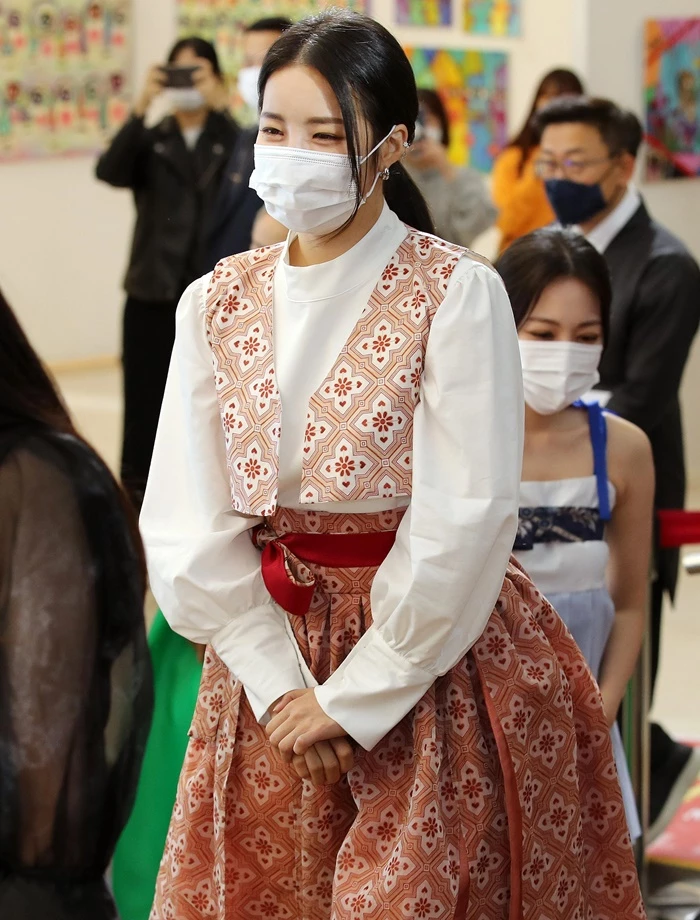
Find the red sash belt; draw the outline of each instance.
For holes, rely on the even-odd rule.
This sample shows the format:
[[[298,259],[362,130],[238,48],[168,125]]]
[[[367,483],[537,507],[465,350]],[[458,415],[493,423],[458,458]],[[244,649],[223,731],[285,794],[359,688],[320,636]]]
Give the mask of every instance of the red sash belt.
[[[367,533],[288,533],[263,544],[261,566],[264,583],[272,597],[285,611],[302,617],[308,613],[316,586],[316,579],[310,573],[308,581],[302,582],[296,579],[292,573],[290,565],[297,561],[307,565],[313,564],[333,568],[378,567],[384,560],[395,542],[396,531],[384,531]],[[253,530],[252,537],[255,544],[264,542],[258,538],[265,532],[265,524]]]

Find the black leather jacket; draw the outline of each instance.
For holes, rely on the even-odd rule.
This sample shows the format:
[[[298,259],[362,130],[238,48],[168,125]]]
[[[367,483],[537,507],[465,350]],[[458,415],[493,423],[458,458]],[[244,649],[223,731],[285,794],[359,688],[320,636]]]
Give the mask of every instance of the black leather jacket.
[[[130,296],[147,302],[164,302],[177,300],[187,285],[210,269],[207,247],[212,210],[217,199],[222,176],[240,131],[231,115],[211,112],[193,151],[189,151],[175,119],[169,116],[153,128],[147,128],[142,118],[130,117],[97,163],[96,178],[119,188],[129,188],[133,191],[137,214],[130,260],[124,286]]]

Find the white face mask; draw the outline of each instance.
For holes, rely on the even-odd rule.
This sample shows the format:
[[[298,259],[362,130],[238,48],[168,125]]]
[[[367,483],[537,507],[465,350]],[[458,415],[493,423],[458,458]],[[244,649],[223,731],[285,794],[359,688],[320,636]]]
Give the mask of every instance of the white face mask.
[[[241,68],[238,74],[238,91],[245,104],[251,109],[257,111],[258,105],[258,81],[261,69],[259,66],[249,66]]]
[[[193,111],[201,108],[205,106],[205,101],[200,91],[193,87],[185,87],[183,88],[167,88],[164,93],[172,109],[178,111]]]
[[[356,200],[356,188],[353,180],[350,159],[346,154],[324,153],[319,151],[272,145],[255,144],[255,168],[250,180],[250,185],[264,202],[267,212],[287,229],[297,233],[329,233],[341,227],[354,212]],[[390,132],[367,155],[358,161],[361,166],[391,135],[397,126],[393,126]],[[360,203],[365,203],[375,189],[380,174],[378,172],[372,185]]]
[[[567,342],[519,340],[523,377],[525,401],[537,414],[550,415],[565,409],[595,386],[599,380],[598,366],[602,355],[602,346]]]

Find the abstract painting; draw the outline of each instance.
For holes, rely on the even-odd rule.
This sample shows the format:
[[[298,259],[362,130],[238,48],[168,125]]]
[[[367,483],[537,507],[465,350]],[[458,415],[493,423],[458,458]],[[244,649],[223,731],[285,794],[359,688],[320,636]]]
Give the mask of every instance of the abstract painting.
[[[398,25],[438,26],[449,26],[452,22],[452,0],[396,0],[396,20]]]
[[[517,36],[521,34],[521,10],[522,0],[464,0],[464,30],[472,33],[502,37],[507,36]]]
[[[647,178],[651,180],[700,176],[700,18],[684,19],[652,19],[645,24],[645,127],[648,153],[646,166]]]
[[[484,172],[490,172],[495,157],[507,142],[507,115],[506,111],[508,67],[506,53],[492,51],[409,48],[406,51],[412,64],[418,87],[437,90],[447,110],[450,126],[450,158],[456,165],[468,165]]]

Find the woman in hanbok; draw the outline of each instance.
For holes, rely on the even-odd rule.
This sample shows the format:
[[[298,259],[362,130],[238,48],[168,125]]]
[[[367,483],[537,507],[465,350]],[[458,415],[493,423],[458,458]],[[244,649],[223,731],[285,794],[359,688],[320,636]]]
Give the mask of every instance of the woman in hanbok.
[[[508,300],[498,275],[481,258],[433,236],[427,207],[400,163],[414,136],[418,99],[410,63],[392,34],[369,18],[334,10],[291,27],[270,49],[260,76],[261,114],[252,183],[272,216],[291,230],[286,243],[226,259],[187,290],[178,309],[176,343],[142,516],[154,593],[173,628],[207,648],[200,694],[151,914],[154,920],[275,917],[314,920],[362,918],[631,918],[644,916],[601,697],[578,648],[553,610],[509,556],[516,535],[524,405],[516,333]]]

